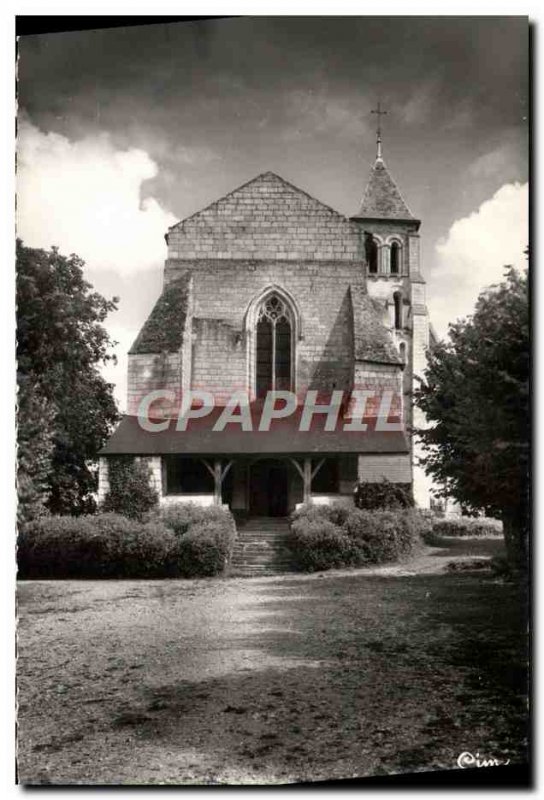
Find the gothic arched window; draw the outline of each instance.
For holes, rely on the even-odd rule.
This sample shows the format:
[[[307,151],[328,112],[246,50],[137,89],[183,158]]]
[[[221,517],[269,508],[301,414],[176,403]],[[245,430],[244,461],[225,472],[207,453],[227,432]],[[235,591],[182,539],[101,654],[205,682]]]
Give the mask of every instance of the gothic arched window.
[[[390,272],[392,275],[396,275],[400,274],[400,247],[397,242],[393,242],[390,247]]]
[[[290,309],[282,298],[274,293],[266,298],[258,310],[256,328],[256,397],[264,397],[269,390],[290,390],[292,386],[292,342],[293,316]]]

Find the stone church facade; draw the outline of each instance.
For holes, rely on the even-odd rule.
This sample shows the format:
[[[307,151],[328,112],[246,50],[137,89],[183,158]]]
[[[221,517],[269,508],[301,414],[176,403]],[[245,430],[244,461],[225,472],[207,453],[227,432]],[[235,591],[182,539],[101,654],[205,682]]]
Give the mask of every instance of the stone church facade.
[[[359,211],[349,219],[272,172],[262,174],[168,230],[163,292],[129,352],[127,413],[101,453],[99,497],[108,491],[108,459],[117,455],[132,455],[148,461],[151,478],[163,502],[225,503],[235,512],[261,516],[287,514],[301,502],[351,501],[356,482],[412,484],[418,505],[429,506],[429,485],[417,461],[417,447],[410,432],[413,425],[422,424],[411,404],[415,376],[423,371],[430,332],[420,260],[419,220],[412,215],[378,150]],[[267,391],[295,393],[298,406],[289,420],[275,421],[268,432],[232,422],[219,431],[212,427],[232,396],[247,397],[252,414],[262,408]],[[309,431],[299,430],[304,397],[326,398],[342,396],[338,420],[348,423],[327,431],[325,413],[315,413]],[[213,394],[215,410],[181,431],[176,422],[182,398],[192,392]],[[350,431],[356,388],[375,394],[366,407],[367,431]],[[382,396],[393,399],[388,419],[375,424]],[[154,423],[141,426],[142,407],[152,398]]]

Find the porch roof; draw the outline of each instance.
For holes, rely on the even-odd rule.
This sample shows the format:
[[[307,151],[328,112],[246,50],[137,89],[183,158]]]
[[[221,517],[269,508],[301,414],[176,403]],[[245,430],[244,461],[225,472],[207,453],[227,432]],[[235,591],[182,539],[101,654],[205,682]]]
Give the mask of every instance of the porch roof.
[[[214,431],[213,427],[218,415],[213,413],[208,417],[192,420],[186,431],[176,431],[176,419],[171,419],[167,430],[157,432],[144,431],[136,416],[125,416],[99,455],[166,455],[170,454],[191,455],[238,455],[335,454],[362,453],[405,454],[409,452],[409,445],[405,433],[400,431],[388,432],[373,430],[370,423],[366,432],[344,431],[340,422],[338,431],[330,432],[324,431],[325,415],[315,415],[311,431],[299,431],[299,417],[296,413],[290,418],[273,421],[269,431],[258,432],[256,424],[252,432],[242,431],[241,425],[229,423],[223,431]]]

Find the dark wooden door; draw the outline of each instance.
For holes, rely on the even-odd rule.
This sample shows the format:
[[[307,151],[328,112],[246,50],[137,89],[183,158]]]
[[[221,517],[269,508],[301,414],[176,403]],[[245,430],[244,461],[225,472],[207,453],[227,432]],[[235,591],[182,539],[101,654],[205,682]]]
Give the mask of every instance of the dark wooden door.
[[[280,464],[271,466],[269,472],[268,488],[269,504],[269,516],[287,516],[287,510],[288,490],[287,469],[285,465]]]
[[[286,516],[288,505],[288,475],[287,466],[278,461],[270,460],[263,460],[252,463],[250,470],[250,513],[255,516]]]
[[[252,464],[250,468],[250,514],[257,516],[268,516],[268,500],[267,477],[268,471],[266,462],[259,461]]]

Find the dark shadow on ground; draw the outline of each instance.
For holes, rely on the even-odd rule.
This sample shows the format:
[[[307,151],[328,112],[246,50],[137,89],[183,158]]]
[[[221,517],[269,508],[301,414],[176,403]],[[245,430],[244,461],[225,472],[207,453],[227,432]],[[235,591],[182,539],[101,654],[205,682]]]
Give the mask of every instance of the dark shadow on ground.
[[[324,779],[455,767],[458,755],[465,751],[519,763],[526,759],[527,720],[524,696],[526,687],[525,602],[513,587],[470,576],[365,577],[327,575],[320,581],[264,582],[259,592],[266,602],[246,608],[259,631],[232,637],[224,649],[259,648],[281,661],[277,667],[195,682],[180,682],[142,690],[139,707],[112,714],[112,726],[129,727],[137,738],[162,742],[168,748],[190,745],[219,755],[227,766],[278,780]]]
[[[142,581],[142,592],[161,591],[161,604],[180,594],[207,598],[208,586],[226,594],[236,592],[239,631],[207,640],[205,633],[188,645],[206,658],[206,647],[232,665],[235,651],[258,653],[250,668],[237,667],[221,676],[185,681],[181,660],[178,679],[161,681],[160,657],[152,685],[133,673],[131,695],[117,695],[86,726],[66,709],[66,724],[55,740],[34,742],[31,759],[39,776],[55,774],[55,759],[63,757],[62,768],[68,780],[81,780],[80,762],[88,765],[94,742],[108,742],[109,754],[90,768],[96,782],[129,782],[131,777],[147,783],[224,783],[230,781],[269,783],[318,781],[455,768],[462,751],[519,764],[527,761],[527,601],[522,591],[489,575],[463,574],[387,576],[329,572],[314,576],[217,583],[164,582],[151,591]],[[154,660],[168,644],[156,630],[145,659]]]
[[[434,536],[427,542],[433,547],[441,548],[441,550],[432,554],[433,555],[439,557],[478,556],[496,557],[504,554],[504,541],[502,537],[444,537]]]

